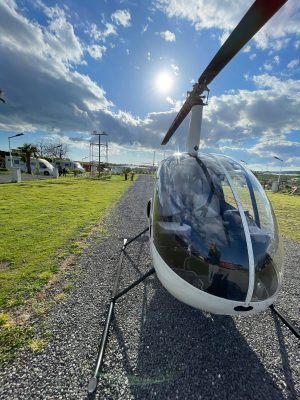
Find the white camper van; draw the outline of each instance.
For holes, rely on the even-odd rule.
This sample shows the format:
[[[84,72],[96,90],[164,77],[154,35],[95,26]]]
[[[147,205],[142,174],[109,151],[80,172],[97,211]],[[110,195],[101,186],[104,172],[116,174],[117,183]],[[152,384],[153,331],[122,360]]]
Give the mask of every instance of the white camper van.
[[[33,173],[38,174],[44,175],[46,176],[53,175],[54,168],[53,167],[47,160],[40,158],[32,158],[30,163],[31,165],[31,169]],[[7,169],[16,168],[20,168],[22,173],[27,172],[27,168],[26,163],[18,156],[5,156],[5,165]]]
[[[85,172],[85,170],[80,163],[76,161],[66,160],[54,160],[52,164],[55,168],[59,168],[59,165],[62,169],[65,168],[73,172],[73,171],[81,173]]]

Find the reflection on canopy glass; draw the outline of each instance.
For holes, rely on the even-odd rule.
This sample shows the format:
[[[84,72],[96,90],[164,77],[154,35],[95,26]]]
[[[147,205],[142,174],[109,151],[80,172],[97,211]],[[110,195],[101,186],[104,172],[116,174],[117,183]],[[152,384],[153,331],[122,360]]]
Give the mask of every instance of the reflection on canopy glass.
[[[255,199],[255,195],[251,192],[253,184],[249,179],[246,172],[237,164],[239,171],[231,164],[232,160],[203,155],[197,158],[184,153],[167,159],[160,167],[157,176],[156,192],[154,197],[153,220],[153,233],[154,243],[159,253],[166,263],[183,279],[197,288],[219,297],[237,301],[245,301],[248,292],[249,280],[249,267],[248,252],[243,223],[232,191],[223,169],[225,167],[236,187],[244,205],[254,251],[257,256],[255,260],[257,271],[264,272],[256,276],[253,300],[261,300],[274,294],[278,285],[277,275],[274,269],[273,254],[265,254],[270,248],[270,244],[274,235],[274,223],[272,234],[262,229],[258,220],[260,211]]]

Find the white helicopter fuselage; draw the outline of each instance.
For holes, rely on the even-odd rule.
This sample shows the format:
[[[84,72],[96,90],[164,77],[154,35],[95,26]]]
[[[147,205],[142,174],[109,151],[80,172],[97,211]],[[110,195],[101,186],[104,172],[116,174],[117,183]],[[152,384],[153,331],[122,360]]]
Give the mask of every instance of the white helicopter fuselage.
[[[182,302],[198,309],[216,314],[231,315],[250,315],[263,311],[276,300],[282,282],[282,261],[281,246],[275,218],[268,200],[261,186],[252,173],[242,165],[227,157],[212,155],[191,155],[185,153],[170,157],[163,162],[157,173],[155,193],[152,200],[149,218],[150,224],[150,250],[155,270],[160,281],[170,294]]]

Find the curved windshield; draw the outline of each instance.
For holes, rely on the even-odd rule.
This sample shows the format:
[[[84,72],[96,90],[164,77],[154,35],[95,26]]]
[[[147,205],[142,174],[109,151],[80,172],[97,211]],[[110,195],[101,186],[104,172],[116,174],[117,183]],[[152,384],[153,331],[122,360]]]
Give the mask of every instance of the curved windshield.
[[[210,156],[193,157],[187,154],[170,157],[160,166],[157,176],[156,192],[154,198],[153,221],[153,231],[154,243],[159,253],[166,263],[182,278],[194,286],[216,296],[237,301],[245,301],[248,289],[249,263],[245,235],[240,215],[233,195],[230,186],[220,165]]]
[[[264,191],[257,179],[247,167],[227,157],[222,156],[218,156],[218,159],[226,169],[229,174],[240,199],[242,206],[244,210],[250,234],[254,257],[255,277],[252,299],[251,301],[259,301],[264,300],[274,295],[282,278],[282,250],[276,220],[272,208]]]
[[[248,292],[249,281],[249,261],[248,252],[253,253],[252,267],[255,271],[254,286],[249,288],[253,292],[251,301],[260,301],[269,298],[276,292],[281,281],[282,255],[277,225],[272,209],[263,189],[251,171],[228,157],[222,156],[199,155],[199,157],[193,157],[187,154],[169,157],[158,169],[153,214],[153,233],[154,243],[163,260],[182,278],[194,286],[208,293],[231,300],[244,301]],[[241,203],[251,240],[249,238],[250,250],[247,246],[242,219],[233,192]],[[225,175],[230,176],[231,187]]]

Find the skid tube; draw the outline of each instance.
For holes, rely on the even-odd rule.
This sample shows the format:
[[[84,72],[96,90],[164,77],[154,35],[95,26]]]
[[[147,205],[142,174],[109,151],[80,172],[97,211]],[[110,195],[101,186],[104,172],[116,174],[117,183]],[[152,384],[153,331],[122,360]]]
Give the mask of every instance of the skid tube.
[[[121,292],[117,293],[121,272],[123,259],[126,247],[149,230],[149,228],[146,228],[136,236],[128,241],[127,239],[124,239],[124,243],[121,249],[121,253],[120,257],[117,271],[112,292],[110,302],[109,309],[106,317],[105,326],[102,335],[99,347],[95,369],[93,375],[90,379],[88,386],[88,399],[92,399],[95,398],[96,391],[99,378],[99,375],[103,362],[105,350],[107,343],[109,332],[110,325],[113,317],[113,313],[114,307],[116,300],[124,295],[155,272],[154,268],[151,269],[146,273],[123,290]]]

